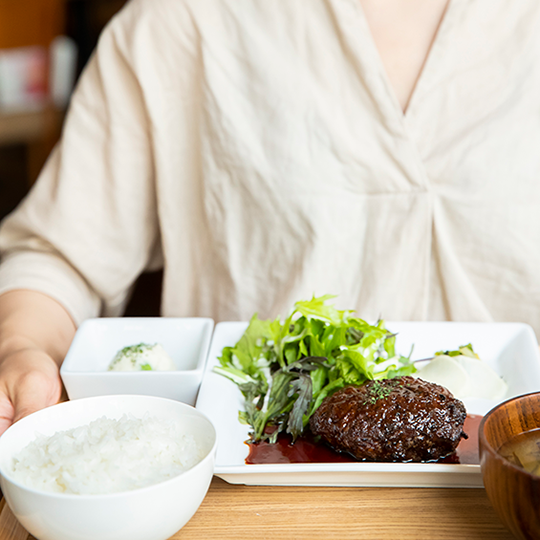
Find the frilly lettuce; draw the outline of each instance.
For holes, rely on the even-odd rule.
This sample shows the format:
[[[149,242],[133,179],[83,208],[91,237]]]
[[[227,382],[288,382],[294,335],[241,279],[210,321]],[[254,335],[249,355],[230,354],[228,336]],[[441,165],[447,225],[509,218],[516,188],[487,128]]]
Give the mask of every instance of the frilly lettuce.
[[[412,374],[417,370],[408,358],[395,353],[395,336],[385,328],[384,321],[380,320],[374,325],[354,316],[352,311],[341,311],[326,303],[332,296],[327,295],[296,303],[293,310],[285,320],[260,320],[255,313],[244,334],[234,347],[225,347],[214,371],[230,379],[237,384],[245,399],[245,410],[239,413],[239,419],[253,427],[250,436],[253,443],[264,439],[274,443],[279,433],[286,430],[295,439],[302,433],[311,416],[326,396],[347,385],[360,385],[367,380],[389,378]]]

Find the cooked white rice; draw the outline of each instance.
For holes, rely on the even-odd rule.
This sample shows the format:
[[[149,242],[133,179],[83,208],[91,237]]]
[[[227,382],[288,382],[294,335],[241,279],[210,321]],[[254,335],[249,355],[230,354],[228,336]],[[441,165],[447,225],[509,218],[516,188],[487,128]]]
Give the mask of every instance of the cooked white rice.
[[[47,437],[42,435],[25,447],[14,460],[12,466],[12,477],[27,486],[41,491],[77,494],[104,494],[130,490],[154,484],[174,477],[198,463],[202,456],[192,435],[183,433],[178,423],[150,417],[139,419],[125,415],[118,420],[103,417],[88,424]]]

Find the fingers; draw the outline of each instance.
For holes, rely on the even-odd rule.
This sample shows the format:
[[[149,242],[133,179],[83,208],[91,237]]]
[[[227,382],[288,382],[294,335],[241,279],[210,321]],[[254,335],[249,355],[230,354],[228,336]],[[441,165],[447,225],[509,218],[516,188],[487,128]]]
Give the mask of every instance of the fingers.
[[[10,399],[4,394],[0,394],[0,435],[4,433],[4,432],[13,422],[14,413],[14,409]]]

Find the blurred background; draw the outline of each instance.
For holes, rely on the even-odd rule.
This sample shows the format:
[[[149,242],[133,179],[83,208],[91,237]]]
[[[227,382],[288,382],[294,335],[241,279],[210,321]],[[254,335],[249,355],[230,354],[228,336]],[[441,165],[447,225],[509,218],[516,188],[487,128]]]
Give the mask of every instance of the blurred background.
[[[0,0],[0,219],[6,216],[21,200],[35,181],[50,152],[60,137],[63,121],[73,87],[90,56],[105,25],[124,4],[127,0]],[[158,315],[161,284],[161,272],[141,276],[125,315]]]
[[[13,209],[35,180],[47,157],[59,137],[64,116],[72,88],[81,72],[97,42],[100,32],[113,15],[123,6],[126,0],[0,0],[0,219]]]

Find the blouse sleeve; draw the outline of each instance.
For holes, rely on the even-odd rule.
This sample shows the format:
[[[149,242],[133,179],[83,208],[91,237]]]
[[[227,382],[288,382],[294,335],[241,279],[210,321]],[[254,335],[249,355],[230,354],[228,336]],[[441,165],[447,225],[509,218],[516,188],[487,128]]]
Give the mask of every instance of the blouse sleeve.
[[[147,268],[160,266],[160,239],[156,206],[150,125],[144,97],[139,80],[134,71],[128,23],[137,15],[132,11],[128,17],[116,17],[103,34],[96,52],[84,72],[73,97],[61,141],[53,152],[31,192],[16,210],[5,219],[0,229],[0,293],[15,289],[30,289],[45,293],[62,303],[78,324],[90,316],[120,314],[127,300],[130,288],[138,275]]]

